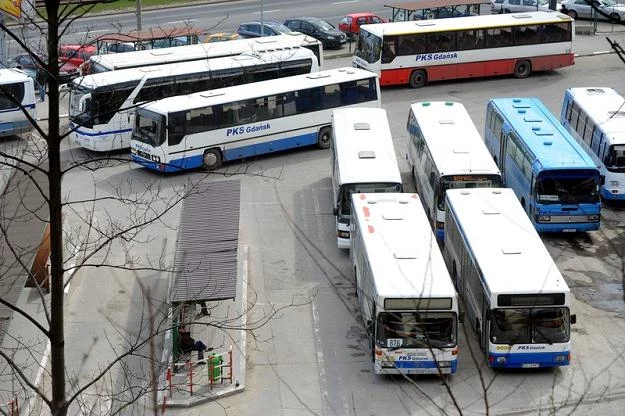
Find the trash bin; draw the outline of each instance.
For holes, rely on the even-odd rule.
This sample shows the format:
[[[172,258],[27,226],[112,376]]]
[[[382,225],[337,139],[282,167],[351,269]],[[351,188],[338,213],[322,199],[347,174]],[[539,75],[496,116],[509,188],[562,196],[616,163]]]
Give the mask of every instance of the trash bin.
[[[218,355],[210,356],[209,361],[210,366],[209,371],[209,376],[213,382],[220,379],[222,374],[222,368],[221,366],[223,362],[222,356]]]

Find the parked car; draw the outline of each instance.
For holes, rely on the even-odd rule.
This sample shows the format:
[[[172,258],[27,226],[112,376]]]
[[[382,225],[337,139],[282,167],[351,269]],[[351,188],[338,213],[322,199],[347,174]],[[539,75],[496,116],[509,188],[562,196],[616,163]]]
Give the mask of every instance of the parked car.
[[[443,7],[433,10],[420,10],[416,11],[413,15],[413,20],[422,20],[433,19],[450,18],[470,16],[478,15],[476,13],[463,11],[459,10],[449,7]]]
[[[10,58],[7,62],[7,67],[20,68],[28,75],[39,83],[47,81],[48,78],[45,73],[36,60],[29,53],[23,53]],[[79,75],[78,68],[74,66],[69,62],[64,63],[59,60],[60,67],[59,71],[59,84],[66,84]],[[38,55],[43,62],[47,62],[47,58],[42,55]]]
[[[284,25],[294,31],[300,32],[310,36],[320,41],[324,49],[335,48],[340,48],[347,42],[347,38],[345,34],[330,23],[322,19],[314,17],[301,17],[299,18],[292,18],[285,20]]]
[[[95,45],[88,45],[70,44],[68,45],[64,45],[59,48],[59,60],[65,64],[68,63],[77,68],[85,62],[88,61],[91,56],[97,54],[96,47]]]
[[[549,10],[550,0],[491,0],[491,13],[513,13],[517,12],[540,11],[544,11]],[[556,4],[556,10],[560,10],[560,4]]]
[[[240,39],[241,37],[238,33],[226,32],[219,32],[221,33],[217,33],[209,34],[204,38],[203,43],[209,43],[225,41]]]
[[[339,24],[339,29],[347,35],[350,39],[359,34],[360,25],[366,24],[383,23],[387,22],[387,20],[372,13],[352,13],[344,16],[341,20]]]
[[[614,22],[619,22],[625,20],[625,4],[619,4],[612,0],[592,0],[592,6],[584,0],[563,0],[561,4],[561,11],[567,14],[574,19],[581,18],[592,18],[596,15],[597,19],[606,20],[610,20]],[[593,6],[602,12],[601,14],[593,10]]]
[[[252,22],[246,22],[241,24],[236,31],[241,37],[246,38],[261,37],[261,23],[257,21]],[[280,22],[272,21],[263,21],[263,36],[272,36],[289,33],[292,33],[293,31]]]

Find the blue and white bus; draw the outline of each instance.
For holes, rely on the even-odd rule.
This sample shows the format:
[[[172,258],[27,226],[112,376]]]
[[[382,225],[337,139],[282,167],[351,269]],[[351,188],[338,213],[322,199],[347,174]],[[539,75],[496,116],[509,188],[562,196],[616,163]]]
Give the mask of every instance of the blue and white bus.
[[[625,200],[625,99],[612,88],[601,87],[581,88],[570,88],[566,89],[561,112],[560,121],[593,159],[594,163],[599,167],[602,177],[601,196],[607,200]]]
[[[533,225],[526,215],[513,191],[507,188],[449,190],[446,195],[446,226],[443,256],[465,306],[465,324],[475,330],[486,361],[491,367],[508,368],[529,368],[565,366],[571,363],[571,336],[570,325],[576,323],[576,315],[570,313],[571,297],[569,288]]]
[[[0,69],[0,137],[5,136],[15,135],[31,131],[33,127],[31,122],[27,117],[27,113],[32,119],[36,120],[36,99],[33,79],[21,70],[11,68]]]
[[[458,331],[459,313],[458,298],[438,245],[421,206],[418,195],[407,193],[366,193],[352,195],[352,208],[350,261],[354,274],[358,299],[370,346],[375,374],[452,374],[456,372],[458,360]]]
[[[400,170],[397,162],[394,145],[386,110],[379,108],[345,108],[334,110],[332,114],[332,130],[333,134],[331,158],[332,172],[332,186],[334,207],[333,211],[335,218],[337,234],[337,246],[342,249],[349,249],[350,245],[351,195],[355,193],[376,192],[402,192],[403,188]]]
[[[485,134],[486,145],[502,173],[505,185],[513,189],[525,211],[539,232],[584,232],[599,229],[601,206],[599,189],[600,185],[600,173],[592,159],[544,105],[538,98],[495,98],[487,103]]]
[[[196,92],[314,72],[320,70],[313,52],[305,48],[298,48],[286,51],[275,51],[252,54],[241,54],[234,56],[135,68],[101,73],[78,78],[73,81],[70,87],[69,111],[71,132],[70,138],[76,145],[98,152],[128,148],[133,127],[135,110],[138,104],[173,96],[189,94]]]
[[[408,114],[407,127],[409,137],[408,150],[406,157],[416,188],[427,215],[439,241],[442,243],[444,232],[445,192],[449,189],[483,187],[501,187],[502,181],[500,171],[490,155],[479,132],[466,109],[461,103],[448,101],[426,101],[412,104]]]
[[[305,146],[316,145],[320,148],[330,148],[332,135],[331,122],[332,110],[344,107],[380,107],[380,90],[377,76],[369,71],[347,67],[244,85],[168,98],[143,105],[138,110],[131,142],[132,160],[151,169],[167,172],[198,168],[209,170],[217,169],[225,162]]]

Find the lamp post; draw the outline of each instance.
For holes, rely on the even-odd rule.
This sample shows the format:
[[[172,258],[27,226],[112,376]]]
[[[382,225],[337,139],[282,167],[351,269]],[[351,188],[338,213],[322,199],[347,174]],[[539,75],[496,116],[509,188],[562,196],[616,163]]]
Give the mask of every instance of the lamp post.
[[[264,35],[264,23],[263,4],[263,0],[260,0],[260,34],[262,38]]]
[[[142,30],[141,17],[141,0],[136,0],[136,11],[137,27],[137,31],[141,31]]]

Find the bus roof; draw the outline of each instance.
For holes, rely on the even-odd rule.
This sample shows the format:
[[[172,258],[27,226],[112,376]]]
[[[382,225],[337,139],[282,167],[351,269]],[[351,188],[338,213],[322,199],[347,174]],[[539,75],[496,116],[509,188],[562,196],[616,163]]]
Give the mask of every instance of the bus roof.
[[[501,175],[500,171],[490,154],[480,134],[465,107],[461,103],[449,101],[428,101],[413,103],[410,110],[415,117],[440,176],[458,174],[492,174]]]
[[[163,64],[174,61],[179,61],[212,57],[229,56],[235,54],[246,52],[266,51],[286,49],[313,44],[320,44],[316,39],[299,33],[270,36],[260,38],[240,39],[221,42],[206,43],[132,52],[97,55],[93,56],[89,59],[97,64],[113,70],[137,66]]]
[[[287,93],[301,88],[304,84],[311,88],[323,86],[329,84],[375,78],[377,83],[377,76],[369,71],[351,67],[344,67],[319,72],[257,82],[252,84],[239,85],[181,96],[175,96],[144,104],[142,108],[162,114],[166,114],[172,111],[183,111],[212,105],[216,105],[249,98],[260,97],[278,93]]]
[[[625,144],[625,99],[612,88],[604,87],[579,87],[577,88],[568,88],[566,93],[571,95],[577,104],[583,109],[605,134],[609,135],[613,144]]]
[[[538,11],[534,12],[484,15],[412,21],[371,24],[361,26],[359,30],[364,30],[379,37],[393,35],[458,30],[472,28],[484,28],[506,26],[527,25],[552,22],[554,23],[571,22],[574,20],[567,15],[554,11]]]
[[[446,190],[447,208],[451,213],[477,263],[477,268],[481,270],[485,284],[489,288],[492,298],[499,294],[514,293],[568,293],[569,289],[564,279],[511,188],[472,188]]]
[[[154,78],[166,76],[174,76],[199,72],[210,70],[214,71],[223,69],[236,68],[243,66],[248,66],[302,59],[311,59],[313,63],[313,68],[316,67],[316,57],[311,50],[304,48],[299,48],[287,51],[262,52],[254,54],[243,54],[232,56],[192,61],[140,67],[100,73],[85,76],[77,78],[72,81],[73,85],[78,85],[88,88],[104,87],[110,85],[116,85],[121,83],[141,80],[143,77]]]
[[[403,193],[367,193],[351,195],[354,208],[353,217],[361,231],[363,243],[366,247],[373,276],[379,277],[374,283],[378,297],[377,302],[383,304],[384,298],[419,298],[423,297],[446,298],[456,298],[456,292],[436,240],[417,194]]]
[[[401,175],[397,163],[396,156],[386,110],[379,108],[345,108],[333,110],[332,122],[333,130],[333,144],[339,169],[339,182],[342,184],[381,182],[402,184]]]
[[[489,106],[494,105],[499,113],[513,123],[513,128],[517,133],[522,141],[544,169],[575,168],[597,168],[592,159],[555,117],[538,98],[494,98],[489,101]]]
[[[25,81],[32,80],[25,72],[16,68],[2,68],[0,71],[0,84],[6,84],[16,82],[21,82]]]

